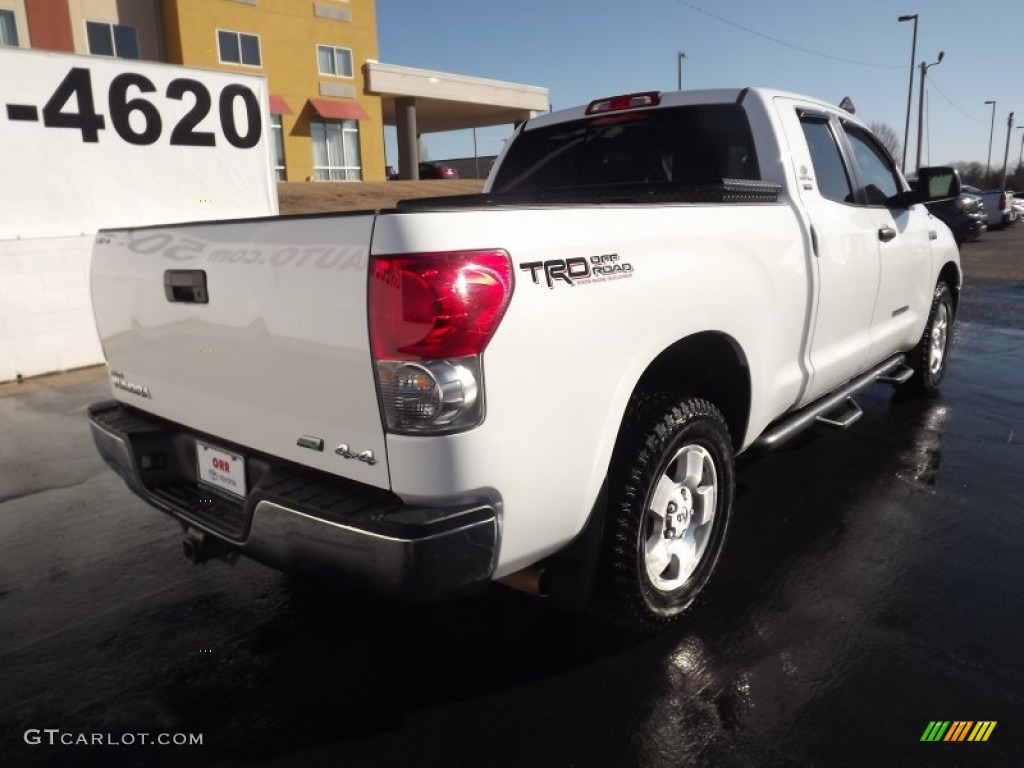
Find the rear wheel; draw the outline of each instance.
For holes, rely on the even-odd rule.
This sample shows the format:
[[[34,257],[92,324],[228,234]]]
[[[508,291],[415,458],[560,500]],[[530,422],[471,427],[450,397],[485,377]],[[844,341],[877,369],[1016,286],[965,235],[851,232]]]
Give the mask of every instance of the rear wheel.
[[[937,389],[945,374],[952,340],[955,315],[951,292],[948,285],[941,281],[936,286],[927,324],[918,345],[908,354],[908,363],[914,370],[914,375],[907,383],[907,388],[914,392],[928,395]]]
[[[734,464],[730,434],[721,413],[710,403],[698,398],[679,399],[664,393],[637,398],[625,421],[610,473],[608,519],[603,563],[605,580],[599,603],[607,617],[632,629],[651,630],[677,619],[691,604],[709,580],[721,552],[731,513],[734,483]]]

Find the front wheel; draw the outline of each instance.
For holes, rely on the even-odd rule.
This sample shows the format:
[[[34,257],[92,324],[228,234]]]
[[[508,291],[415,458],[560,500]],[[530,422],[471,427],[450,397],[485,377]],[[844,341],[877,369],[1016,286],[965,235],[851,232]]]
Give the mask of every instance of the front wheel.
[[[906,384],[911,391],[922,394],[930,394],[936,391],[946,372],[949,354],[952,342],[955,317],[954,307],[949,286],[941,280],[936,287],[926,327],[918,344],[908,355],[908,363],[914,371],[914,375]]]
[[[648,632],[676,619],[688,608],[707,583],[720,555],[731,515],[734,486],[734,463],[731,439],[724,418],[712,404],[699,398],[677,399],[665,393],[636,398],[627,415],[610,470],[608,520],[603,564],[605,580],[598,604],[607,617],[630,628]]]

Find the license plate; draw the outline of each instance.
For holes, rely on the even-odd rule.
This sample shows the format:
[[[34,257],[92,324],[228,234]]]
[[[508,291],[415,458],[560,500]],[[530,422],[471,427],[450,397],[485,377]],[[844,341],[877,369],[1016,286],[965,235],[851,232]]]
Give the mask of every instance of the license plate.
[[[235,496],[244,498],[246,494],[245,465],[243,456],[226,451],[200,441],[196,441],[197,465],[197,476],[199,481]]]

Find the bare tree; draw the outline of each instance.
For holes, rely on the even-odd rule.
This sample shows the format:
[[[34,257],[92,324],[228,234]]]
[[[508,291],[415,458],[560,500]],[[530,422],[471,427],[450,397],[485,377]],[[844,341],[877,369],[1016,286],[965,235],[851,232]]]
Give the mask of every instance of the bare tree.
[[[956,169],[963,184],[985,189],[994,189],[999,187],[1002,181],[1001,170],[990,172],[986,177],[986,165],[977,161],[953,161],[945,164]],[[1007,189],[1024,189],[1024,165],[1019,165],[1015,171],[1008,172]]]
[[[895,159],[900,159],[902,152],[902,143],[897,132],[889,124],[879,121],[870,122],[869,128]]]
[[[984,188],[989,186],[988,181],[985,177],[985,166],[976,161],[955,161],[957,162],[948,163],[958,171],[963,184]]]

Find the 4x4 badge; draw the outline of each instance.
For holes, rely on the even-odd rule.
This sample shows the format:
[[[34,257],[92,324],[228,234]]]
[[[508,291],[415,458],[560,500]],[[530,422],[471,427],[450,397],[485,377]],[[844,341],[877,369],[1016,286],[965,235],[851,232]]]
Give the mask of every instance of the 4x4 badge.
[[[371,466],[375,465],[377,462],[372,450],[366,450],[356,453],[350,450],[349,445],[343,443],[334,450],[334,453],[346,459],[354,459],[365,463]]]

